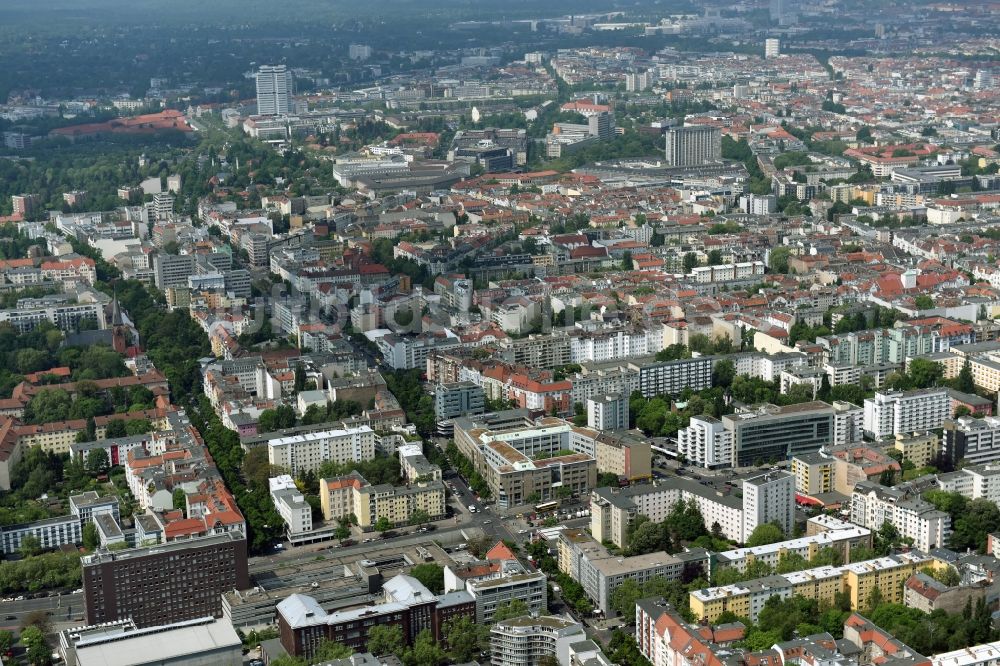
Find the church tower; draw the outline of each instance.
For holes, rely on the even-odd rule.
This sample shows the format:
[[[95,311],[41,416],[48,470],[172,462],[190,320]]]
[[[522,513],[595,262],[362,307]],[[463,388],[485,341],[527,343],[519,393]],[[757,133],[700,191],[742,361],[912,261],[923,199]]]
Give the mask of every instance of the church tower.
[[[114,350],[119,353],[124,354],[128,346],[128,329],[124,323],[116,291],[113,296],[111,321],[112,335],[112,345]]]

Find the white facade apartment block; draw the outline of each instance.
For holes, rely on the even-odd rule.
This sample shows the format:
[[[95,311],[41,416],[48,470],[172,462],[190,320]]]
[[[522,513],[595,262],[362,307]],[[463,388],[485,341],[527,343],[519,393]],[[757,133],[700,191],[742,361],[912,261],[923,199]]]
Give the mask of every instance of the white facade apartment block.
[[[864,432],[875,439],[882,439],[892,437],[897,434],[909,434],[914,432],[935,430],[942,427],[946,419],[950,418],[951,402],[946,389],[921,389],[907,392],[877,392],[873,398],[866,399],[864,405]]]
[[[912,540],[914,547],[925,552],[931,549],[945,546],[951,530],[950,516],[943,512],[936,510],[933,505],[919,498],[907,498],[902,492],[867,482],[860,482],[855,486],[851,502],[851,522],[866,527],[874,532],[880,529],[885,522],[890,522],[904,539]]]
[[[688,426],[679,430],[677,434],[679,454],[685,457],[688,464],[709,468],[726,467],[732,467],[734,459],[734,442],[733,433],[725,428],[721,421],[711,416],[696,416],[691,418]]]
[[[706,527],[710,528],[715,523],[719,524],[723,533],[727,538],[743,542],[743,510],[734,503],[725,503],[698,493],[687,492],[677,487],[661,487],[652,492],[639,494],[631,497],[637,508],[636,514],[645,515],[655,522],[661,522],[667,516],[678,501],[694,501],[702,514]]]
[[[930,658],[930,666],[994,666],[1000,653],[1000,641],[996,641],[936,655]]]
[[[639,371],[637,367],[623,367],[604,369],[586,372],[579,372],[567,377],[572,385],[570,396],[573,403],[586,404],[587,399],[597,396],[609,394],[621,394],[627,397],[634,391],[639,389]]]
[[[795,477],[787,472],[778,471],[743,480],[743,543],[747,540],[757,526],[765,523],[774,522],[781,526],[786,534],[791,534],[794,525],[795,491]]]
[[[375,433],[369,426],[362,426],[343,430],[330,430],[279,438],[268,442],[269,463],[287,470],[293,475],[297,475],[300,470],[315,471],[326,461],[340,463],[371,460],[375,457]]]
[[[586,635],[581,625],[569,619],[553,616],[534,617],[524,616],[503,621],[494,625],[490,630],[491,644],[490,662],[497,666],[534,666],[547,657],[553,659],[560,664],[568,664],[570,645],[586,640]]]
[[[629,422],[629,398],[623,394],[612,394],[587,399],[587,426],[597,430],[623,430],[628,428]]]
[[[285,523],[289,535],[295,535],[312,531],[312,509],[296,486],[291,476],[286,474],[275,477],[269,479],[269,491],[276,508]]]
[[[1000,504],[1000,465],[991,464],[972,467],[967,467],[961,470],[946,474],[942,474],[937,477],[938,486],[942,491],[958,493],[969,499],[985,499],[991,502]]]
[[[832,405],[834,409],[834,423],[833,444],[837,445],[862,441],[864,428],[864,408],[858,406],[851,403],[840,401],[834,401]]]
[[[990,416],[981,419],[965,416],[948,422],[945,426],[942,439],[942,453],[954,463],[964,459],[967,463],[977,464],[991,462],[1000,460],[1000,417]]]

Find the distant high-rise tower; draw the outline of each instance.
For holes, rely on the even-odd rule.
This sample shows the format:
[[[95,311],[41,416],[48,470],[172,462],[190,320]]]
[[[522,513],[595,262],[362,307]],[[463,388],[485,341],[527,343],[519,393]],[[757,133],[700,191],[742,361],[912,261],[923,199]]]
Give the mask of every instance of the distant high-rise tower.
[[[279,115],[289,113],[291,97],[291,76],[285,65],[261,66],[256,77],[258,115]]]
[[[369,45],[359,44],[349,44],[349,58],[352,60],[366,60],[370,58],[372,53],[372,49]]]
[[[769,38],[765,40],[765,58],[770,59],[777,58],[780,54],[780,39],[774,38]]]
[[[671,166],[697,166],[721,160],[721,131],[718,127],[695,125],[696,126],[673,127],[668,129],[666,135],[665,155],[667,164]]]
[[[770,0],[769,11],[771,20],[781,25],[794,25],[797,21],[797,17],[792,6],[791,0]]]

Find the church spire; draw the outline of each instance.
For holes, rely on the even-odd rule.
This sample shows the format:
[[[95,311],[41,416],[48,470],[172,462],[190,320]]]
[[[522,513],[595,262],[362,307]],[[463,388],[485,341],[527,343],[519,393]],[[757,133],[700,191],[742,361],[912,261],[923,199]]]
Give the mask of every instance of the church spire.
[[[112,327],[124,326],[124,322],[122,316],[120,306],[117,295],[117,290],[115,286],[113,295],[112,310],[112,319],[111,323]]]

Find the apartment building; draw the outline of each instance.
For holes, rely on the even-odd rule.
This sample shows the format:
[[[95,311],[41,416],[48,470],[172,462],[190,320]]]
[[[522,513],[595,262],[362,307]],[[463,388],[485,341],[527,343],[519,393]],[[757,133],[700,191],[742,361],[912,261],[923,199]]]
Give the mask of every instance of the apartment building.
[[[632,365],[624,365],[619,367],[607,368],[600,368],[592,370],[585,367],[580,371],[567,377],[571,384],[570,400],[573,404],[578,403],[585,404],[588,399],[597,396],[611,394],[620,394],[626,396],[639,389],[639,367]]]
[[[588,399],[586,403],[587,417],[587,423],[588,427],[601,431],[611,430],[610,431],[627,429],[629,424],[629,401],[628,396],[621,394],[609,394],[601,396],[596,396]]]
[[[862,480],[855,486],[851,500],[851,522],[872,530],[879,530],[885,522],[891,523],[897,530],[902,538],[912,541],[914,547],[923,551],[946,546],[951,530],[951,520],[948,514],[937,510],[928,502],[920,498],[919,494],[912,494],[906,489],[892,488]]]
[[[942,428],[944,423],[951,416],[950,398],[946,389],[918,389],[910,391],[877,392],[873,398],[864,401],[864,428],[866,435],[875,439],[884,439],[897,435]]]
[[[1000,652],[1000,640],[994,642],[973,646],[959,650],[941,653],[930,657],[930,666],[989,666],[996,662],[998,652]]]
[[[210,616],[220,617],[222,613],[221,599],[223,593],[232,589],[247,589],[250,585],[247,564],[247,545],[244,533],[233,531],[225,533],[159,544],[155,546],[114,551],[99,551],[81,558],[85,620],[89,625],[132,618],[138,627],[156,626]]]
[[[734,443],[733,432],[727,429],[719,419],[706,415],[692,416],[688,426],[679,430],[677,434],[678,452],[687,464],[710,469],[732,467],[734,463]]]
[[[747,565],[757,562],[763,562],[774,569],[783,557],[797,555],[809,560],[813,558],[823,549],[832,548],[840,554],[844,562],[850,562],[850,554],[852,550],[861,547],[871,548],[872,542],[872,530],[824,515],[807,520],[807,536],[766,545],[736,549],[715,554],[716,564],[745,572]]]
[[[18,300],[16,307],[0,310],[0,324],[8,324],[19,333],[30,332],[43,322],[51,323],[65,333],[76,333],[82,325],[88,322],[100,329],[107,328],[103,304],[99,302],[88,302],[84,299],[79,302],[69,302],[65,295],[29,299],[23,298]]]
[[[665,139],[665,155],[668,166],[677,167],[698,166],[721,160],[721,130],[717,127],[705,125],[688,126],[668,128]]]
[[[641,585],[654,578],[664,578],[668,580],[690,579],[708,573],[711,555],[707,550],[697,548],[673,555],[663,552],[627,557],[611,554],[606,547],[581,529],[567,529],[560,532],[557,544],[558,564],[560,570],[578,581],[596,608],[607,614],[611,613],[611,595],[625,580],[632,580]]]
[[[262,115],[283,115],[292,112],[292,74],[285,65],[265,65],[260,67],[256,75],[257,114]]]
[[[733,433],[735,463],[740,466],[759,466],[770,461],[784,460],[796,455],[818,451],[822,447],[834,443],[835,409],[821,400],[780,407],[771,404],[758,409],[722,416],[722,422],[725,428]]]
[[[30,523],[0,526],[0,552],[6,555],[13,555],[18,553],[25,538],[30,537],[37,540],[40,547],[44,550],[53,550],[65,545],[73,546],[82,542],[82,524],[79,518],[73,515],[67,515],[35,521]]]
[[[398,370],[420,368],[425,368],[428,356],[435,352],[459,346],[461,342],[459,338],[429,333],[423,333],[418,335],[404,337],[393,334],[387,334],[378,338],[376,344],[386,364],[393,368]]]
[[[652,478],[652,454],[650,441],[644,437],[634,436],[630,433],[616,432],[603,432],[596,438],[594,455],[598,471],[602,473],[609,473],[631,481],[647,479]]]
[[[729,662],[724,657],[737,654],[727,647],[733,642],[744,638],[746,629],[742,624],[734,623],[715,627],[688,624],[674,608],[663,599],[654,597],[637,601],[635,615],[636,630],[635,638],[639,651],[652,666],[721,666]]]
[[[985,499],[994,503],[1000,503],[1000,465],[988,463],[983,465],[969,466],[957,471],[936,476],[938,488],[944,491],[958,493],[971,500],[978,499]]]
[[[296,486],[290,475],[280,475],[269,479],[269,490],[272,501],[285,524],[287,537],[293,541],[298,537],[312,531],[312,509]]]
[[[485,412],[485,394],[482,387],[470,381],[437,384],[434,389],[435,401],[435,416],[438,422],[464,415],[477,415]]]
[[[546,659],[557,661],[561,664],[565,664],[572,644],[588,640],[581,624],[571,619],[553,616],[523,616],[502,621],[493,625],[490,631],[491,654],[490,659],[493,666],[535,666]]]
[[[1000,417],[989,416],[981,419],[968,416],[964,416],[957,419],[946,419],[942,426],[941,455],[953,465],[957,465],[962,460],[972,464],[980,464],[1000,460]]]
[[[792,458],[790,470],[795,479],[795,485],[796,491],[805,495],[812,496],[819,494],[832,492],[834,488],[834,480],[835,458],[817,452],[797,455]]]
[[[498,342],[498,355],[503,361],[518,366],[541,368],[553,368],[568,365],[571,361],[571,347],[569,335],[559,332],[555,332],[549,335],[530,335],[526,338],[516,339],[506,338]]]
[[[505,508],[529,503],[531,497],[544,501],[568,493],[585,493],[596,484],[598,469],[596,460],[598,432],[588,428],[577,427],[564,420],[552,417],[541,418],[535,423],[522,419],[501,430],[489,430],[490,418],[474,419],[463,417],[455,420],[455,442],[460,451],[470,460],[489,486],[500,507]]]
[[[191,254],[181,255],[161,254],[154,255],[153,264],[155,286],[163,292],[172,287],[188,287],[188,278],[195,274],[196,256]]]
[[[324,520],[330,521],[348,517],[354,513],[354,490],[368,483],[359,473],[353,472],[345,477],[327,478],[320,479],[320,499]]]
[[[366,425],[352,428],[327,430],[277,438],[267,442],[269,463],[285,470],[296,476],[300,471],[316,471],[326,461],[340,463],[372,460],[375,456],[376,437],[373,430]]]
[[[774,523],[780,526],[786,534],[790,534],[794,528],[795,491],[794,484],[795,480],[792,475],[782,471],[775,471],[743,479],[742,484],[743,541],[747,540],[757,526],[767,523]]]
[[[708,356],[698,358],[682,359],[638,366],[639,372],[639,389],[643,396],[648,398],[663,395],[677,395],[687,388],[697,391],[712,387],[712,359]]]
[[[786,599],[797,595],[816,600],[822,604],[833,604],[836,594],[848,593],[852,610],[865,607],[874,589],[878,588],[886,603],[903,603],[903,583],[915,572],[934,560],[916,551],[848,564],[839,567],[825,566],[782,575],[774,575],[735,584],[690,591],[689,604],[692,612],[700,621],[712,623],[724,612],[729,611],[755,622],[768,599],[774,596]]]
[[[484,556],[483,560],[445,566],[444,575],[444,589],[447,594],[465,590],[475,601],[475,617],[478,624],[490,624],[498,608],[515,600],[525,603],[529,613],[535,615],[546,612],[547,606],[547,576],[539,571],[530,571],[524,567],[513,552],[503,542],[498,542]]]
[[[900,433],[895,436],[895,441],[892,448],[899,452],[904,460],[908,460],[918,468],[933,464],[936,462],[941,449],[941,438],[934,432],[927,432],[923,433],[914,433],[910,435]]]
[[[407,524],[416,511],[423,511],[433,520],[446,515],[446,496],[444,486],[440,478],[417,482],[404,486],[394,486],[387,484],[372,485],[355,471],[346,477],[320,479],[320,499],[324,520],[330,521],[353,516],[362,530],[369,530],[383,517],[395,526]]]
[[[433,480],[406,486],[393,486],[388,484],[368,485],[352,488],[354,511],[359,526],[363,529],[370,529],[384,517],[392,526],[407,525],[416,512],[423,512],[432,520],[444,516],[446,512],[445,487],[441,480]]]
[[[665,519],[677,502],[695,502],[702,514],[706,526],[718,525],[725,537],[743,543],[760,523],[776,522],[787,531],[791,530],[794,507],[794,477],[785,472],[772,472],[753,476],[734,482],[742,488],[742,498],[731,494],[732,487],[719,492],[714,488],[679,477],[671,478],[652,486],[637,486],[623,489],[597,488],[591,494],[591,533],[601,542],[609,542],[620,548],[627,548],[628,528],[638,515],[644,515],[656,523]]]
[[[366,650],[369,630],[375,626],[395,625],[402,628],[404,642],[410,645],[421,631],[429,630],[437,641],[443,641],[442,629],[446,621],[456,617],[474,617],[474,599],[465,591],[435,595],[416,579],[411,576],[400,574],[384,582],[373,603],[327,612],[314,597],[302,594],[293,594],[277,604],[277,621],[281,645],[288,654],[311,660],[318,646],[325,641],[334,641],[358,651]]]

